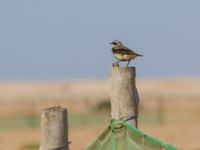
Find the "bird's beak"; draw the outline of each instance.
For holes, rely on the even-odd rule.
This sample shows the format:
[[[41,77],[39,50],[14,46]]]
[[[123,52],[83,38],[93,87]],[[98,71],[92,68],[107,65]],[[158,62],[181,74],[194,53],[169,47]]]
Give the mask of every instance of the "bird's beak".
[[[112,42],[108,43],[112,45],[114,43]]]

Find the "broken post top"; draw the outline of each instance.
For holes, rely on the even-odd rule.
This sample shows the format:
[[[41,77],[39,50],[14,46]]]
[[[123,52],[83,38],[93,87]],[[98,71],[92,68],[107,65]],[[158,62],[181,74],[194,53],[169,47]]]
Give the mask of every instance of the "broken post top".
[[[43,112],[48,112],[59,111],[64,112],[62,111],[67,111],[67,110],[59,105],[58,106],[50,107],[42,109]]]
[[[136,68],[133,66],[127,66],[123,67],[118,64],[120,63],[112,63],[112,66],[115,67],[128,68]]]
[[[128,77],[132,78],[136,76],[136,68],[133,66],[126,67],[128,66],[124,67],[122,67],[117,63],[113,63],[112,66],[112,72],[116,72],[112,74],[114,74],[119,75],[120,73],[120,76],[126,75],[127,78],[130,78]]]

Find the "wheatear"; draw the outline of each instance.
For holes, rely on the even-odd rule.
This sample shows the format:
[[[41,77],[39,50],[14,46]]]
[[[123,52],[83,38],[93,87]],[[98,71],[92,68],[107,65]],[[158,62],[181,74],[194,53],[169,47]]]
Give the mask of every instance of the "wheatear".
[[[122,44],[123,43],[117,40],[115,40],[109,44],[112,44],[112,52],[114,56],[118,61],[116,62],[119,63],[121,61],[128,61],[127,66],[129,65],[130,61],[137,57],[138,56],[144,56],[139,54],[138,54],[126,47]]]

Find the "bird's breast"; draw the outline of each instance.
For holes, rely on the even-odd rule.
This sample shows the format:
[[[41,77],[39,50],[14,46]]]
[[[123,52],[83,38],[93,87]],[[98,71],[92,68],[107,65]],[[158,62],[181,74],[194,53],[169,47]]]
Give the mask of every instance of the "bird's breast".
[[[115,53],[113,54],[116,59],[123,61],[127,61],[135,58],[136,56],[132,54],[125,54]]]

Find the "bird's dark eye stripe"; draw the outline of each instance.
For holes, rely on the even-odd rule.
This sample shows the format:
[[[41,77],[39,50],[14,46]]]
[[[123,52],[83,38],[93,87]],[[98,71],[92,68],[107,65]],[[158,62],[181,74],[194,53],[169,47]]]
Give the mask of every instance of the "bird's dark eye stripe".
[[[117,45],[117,43],[116,42],[112,42],[112,44]]]

